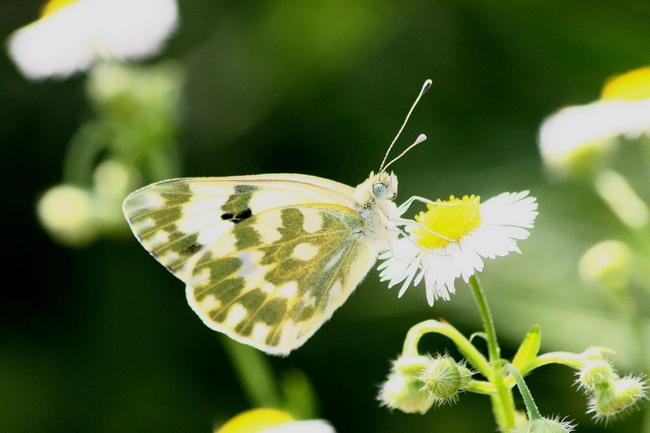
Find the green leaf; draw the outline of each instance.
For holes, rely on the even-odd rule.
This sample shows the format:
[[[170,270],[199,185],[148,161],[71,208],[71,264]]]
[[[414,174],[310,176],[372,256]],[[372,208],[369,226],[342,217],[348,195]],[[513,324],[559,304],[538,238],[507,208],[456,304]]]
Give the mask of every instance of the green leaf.
[[[538,325],[534,325],[527,334],[524,340],[520,346],[512,362],[516,369],[520,371],[529,363],[533,361],[539,352],[541,341],[541,331]]]

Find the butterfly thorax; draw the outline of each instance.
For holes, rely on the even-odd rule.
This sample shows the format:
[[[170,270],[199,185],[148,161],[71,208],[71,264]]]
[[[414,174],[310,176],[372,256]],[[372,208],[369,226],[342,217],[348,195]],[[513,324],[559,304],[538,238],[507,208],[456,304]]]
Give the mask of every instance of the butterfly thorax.
[[[397,207],[393,201],[397,195],[397,178],[395,174],[382,171],[376,174],[372,172],[367,180],[356,187],[354,197],[358,204],[357,210],[366,223],[366,229],[357,235],[359,239],[372,244],[379,251],[386,249],[389,241],[398,235],[395,224],[390,220],[399,217]]]

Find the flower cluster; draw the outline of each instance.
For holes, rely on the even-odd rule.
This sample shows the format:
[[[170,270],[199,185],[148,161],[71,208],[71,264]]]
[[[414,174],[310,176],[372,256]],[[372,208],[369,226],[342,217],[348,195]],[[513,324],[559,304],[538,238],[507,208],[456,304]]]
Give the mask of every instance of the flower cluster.
[[[421,356],[402,356],[394,362],[387,381],[381,387],[378,398],[382,404],[392,409],[398,409],[406,413],[426,413],[434,404],[439,405],[456,402],[459,393],[467,390],[471,381],[472,372],[462,363],[457,363],[450,357],[446,355],[433,357]]]
[[[97,117],[87,120],[72,139],[63,174],[63,182],[47,190],[38,201],[37,210],[40,223],[50,236],[60,243],[71,247],[84,247],[101,238],[116,237],[128,233],[121,208],[122,201],[127,194],[142,183],[141,177],[158,178],[176,174],[173,165],[167,162],[174,159],[176,142],[177,110],[183,79],[176,67],[166,64],[144,68],[120,64],[102,64],[94,68],[89,75],[87,90],[92,103],[96,108]]]
[[[613,418],[623,415],[631,411],[643,400],[647,398],[645,381],[640,376],[629,375],[621,378],[610,363],[600,356],[585,356],[584,366],[580,369],[576,383],[588,396],[588,413],[594,413],[594,419],[608,421]]]
[[[94,171],[92,188],[87,188],[71,184],[61,184],[53,187],[46,191],[37,203],[37,214],[40,222],[43,227],[53,239],[62,244],[73,247],[83,247],[89,245],[102,236],[122,235],[125,231],[120,205],[125,194],[137,184],[137,174],[128,167],[117,160],[106,160],[98,165]]]

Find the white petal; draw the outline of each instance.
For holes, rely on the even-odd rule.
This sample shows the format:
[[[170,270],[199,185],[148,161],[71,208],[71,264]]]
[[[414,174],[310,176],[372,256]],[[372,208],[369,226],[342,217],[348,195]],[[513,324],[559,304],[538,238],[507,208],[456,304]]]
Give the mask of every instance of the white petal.
[[[307,421],[298,421],[292,422],[275,427],[264,429],[258,433],[303,433],[307,432],[312,433],[336,433],[333,427],[327,422],[323,420],[311,420]]]
[[[403,295],[411,283],[415,275],[418,270],[422,255],[418,255],[411,263],[407,269],[404,273],[407,276],[403,285],[399,292],[398,297],[399,298]]]

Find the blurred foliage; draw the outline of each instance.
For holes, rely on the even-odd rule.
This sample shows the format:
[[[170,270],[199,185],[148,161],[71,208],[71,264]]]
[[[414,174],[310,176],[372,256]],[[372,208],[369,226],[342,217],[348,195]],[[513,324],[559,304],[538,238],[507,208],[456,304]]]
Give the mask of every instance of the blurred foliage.
[[[283,172],[308,173],[355,185],[376,169],[424,79],[433,78],[433,86],[420,104],[402,136],[403,147],[422,132],[430,138],[393,167],[400,178],[400,198],[416,194],[432,198],[476,193],[486,198],[501,192],[529,189],[538,199],[540,213],[530,238],[519,245],[524,253],[490,262],[481,276],[503,345],[514,348],[534,322],[540,325],[546,350],[580,350],[592,345],[612,347],[618,354],[616,365],[622,370],[641,369],[632,329],[611,294],[578,280],[578,262],[584,251],[601,240],[631,238],[588,184],[549,184],[544,178],[535,140],[541,119],[561,106],[597,100],[604,78],[650,63],[650,5],[642,0],[577,2],[543,1],[358,1],[328,0],[314,4],[291,0],[223,2],[180,1],[181,27],[162,57],[149,63],[173,60],[185,78],[181,97],[178,172],[187,177]],[[86,96],[87,76],[35,83],[24,80],[4,54],[0,61],[0,176],[4,182],[2,256],[5,279],[0,307],[0,432],[143,432],[205,432],[249,406],[218,337],[201,323],[186,304],[183,286],[131,239],[101,241],[81,251],[55,245],[38,225],[34,205],[43,191],[63,181],[69,144],[79,129],[97,115],[97,106]],[[377,406],[376,393],[410,326],[421,320],[444,317],[468,335],[478,329],[479,318],[467,287],[461,282],[451,301],[428,307],[422,290],[409,290],[402,299],[379,282],[373,270],[355,294],[307,344],[287,358],[270,359],[278,376],[297,368],[307,375],[318,395],[321,414],[341,432],[437,432],[494,430],[488,398],[472,395],[423,416],[392,413]],[[640,413],[607,427],[592,424],[569,370],[551,366],[526,379],[542,412],[575,417],[581,432],[639,432]],[[34,19],[40,4],[34,0],[4,0],[0,5],[0,37]],[[421,351],[443,351],[448,347],[442,339],[423,340]],[[160,171],[151,170],[142,181],[154,181]],[[638,306],[647,323],[648,305]]]

